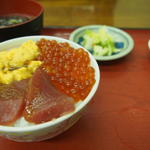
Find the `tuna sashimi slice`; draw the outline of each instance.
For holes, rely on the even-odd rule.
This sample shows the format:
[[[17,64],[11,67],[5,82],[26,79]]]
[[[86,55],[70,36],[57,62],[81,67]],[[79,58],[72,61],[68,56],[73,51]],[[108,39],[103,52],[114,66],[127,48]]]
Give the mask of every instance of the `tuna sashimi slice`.
[[[0,125],[10,125],[14,123],[18,118],[20,118],[23,112],[25,105],[24,97],[25,97],[27,87],[28,83],[29,80],[27,78],[26,80],[18,81],[16,81],[8,85],[0,84]]]
[[[27,96],[26,101],[26,105],[25,109],[24,114],[25,119],[30,122],[39,123],[46,122],[59,117],[67,113],[73,112],[75,108],[74,101],[72,98],[62,93],[52,85],[49,75],[48,76],[41,68],[37,69],[32,78],[30,82],[29,90]]]

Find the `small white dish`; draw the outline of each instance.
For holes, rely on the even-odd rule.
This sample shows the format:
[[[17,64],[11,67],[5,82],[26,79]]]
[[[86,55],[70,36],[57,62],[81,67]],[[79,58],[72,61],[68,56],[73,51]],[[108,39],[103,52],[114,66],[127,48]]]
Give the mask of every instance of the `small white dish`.
[[[118,59],[123,57],[127,55],[132,51],[134,46],[134,42],[131,36],[126,32],[120,29],[113,27],[109,26],[105,26],[107,30],[110,35],[113,38],[114,42],[118,42],[118,41],[123,43],[123,48],[120,49],[120,52],[114,54],[109,56],[94,56],[96,60],[101,61],[108,61]],[[96,31],[103,27],[104,27],[104,25],[91,25],[87,26],[84,26],[77,29],[73,31],[70,35],[69,40],[73,41],[74,42],[78,43],[79,39],[79,38],[83,37],[85,30],[91,30]]]

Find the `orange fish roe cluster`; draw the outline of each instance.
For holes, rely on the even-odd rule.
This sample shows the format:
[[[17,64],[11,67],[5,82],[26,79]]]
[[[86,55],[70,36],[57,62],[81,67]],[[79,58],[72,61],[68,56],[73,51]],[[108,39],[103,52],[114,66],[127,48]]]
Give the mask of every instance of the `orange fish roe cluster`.
[[[37,44],[40,50],[40,54],[38,59],[43,62],[42,66],[45,71],[50,75],[50,78],[53,84],[60,90],[64,93],[71,97],[72,97],[77,101],[85,99],[86,97],[89,93],[95,82],[95,72],[94,68],[90,66],[90,59],[88,53],[86,52],[81,48],[76,49],[72,47],[67,43],[59,43],[54,40],[50,40],[42,39],[41,40],[37,42]]]

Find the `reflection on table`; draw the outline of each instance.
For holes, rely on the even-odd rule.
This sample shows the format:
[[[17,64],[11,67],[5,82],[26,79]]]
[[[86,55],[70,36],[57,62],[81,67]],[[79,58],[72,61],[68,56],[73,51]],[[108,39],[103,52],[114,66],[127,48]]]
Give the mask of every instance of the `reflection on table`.
[[[37,0],[38,2],[42,4],[45,10],[44,21],[44,25],[47,26],[79,26],[91,24],[99,24],[112,25],[117,27],[138,28],[149,28],[150,26],[150,14],[150,1],[148,0],[133,0],[135,1],[127,0],[54,0]]]

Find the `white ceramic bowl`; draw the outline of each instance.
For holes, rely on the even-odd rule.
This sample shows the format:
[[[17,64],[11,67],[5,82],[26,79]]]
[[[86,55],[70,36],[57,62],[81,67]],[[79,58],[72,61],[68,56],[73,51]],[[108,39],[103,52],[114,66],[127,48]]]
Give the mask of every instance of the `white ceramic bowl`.
[[[16,141],[24,142],[39,141],[40,141],[52,138],[60,134],[72,126],[80,117],[83,111],[86,107],[86,106],[90,101],[95,93],[98,87],[100,79],[100,72],[99,67],[96,61],[93,56],[89,53],[90,58],[91,62],[91,66],[93,66],[95,70],[95,77],[96,81],[88,96],[87,96],[85,100],[78,103],[77,102],[76,108],[74,112],[68,114],[53,120],[45,123],[35,125],[22,127],[14,127],[4,126],[0,126],[0,136]],[[26,37],[16,38],[0,43],[0,50],[7,50],[11,48],[20,46],[20,44],[28,40],[31,40],[36,41],[42,39],[40,38],[44,38],[50,40],[55,40],[59,42],[68,42],[72,47],[77,48],[82,48],[86,51],[84,48],[77,44],[68,40],[60,38],[49,36],[28,36]]]

